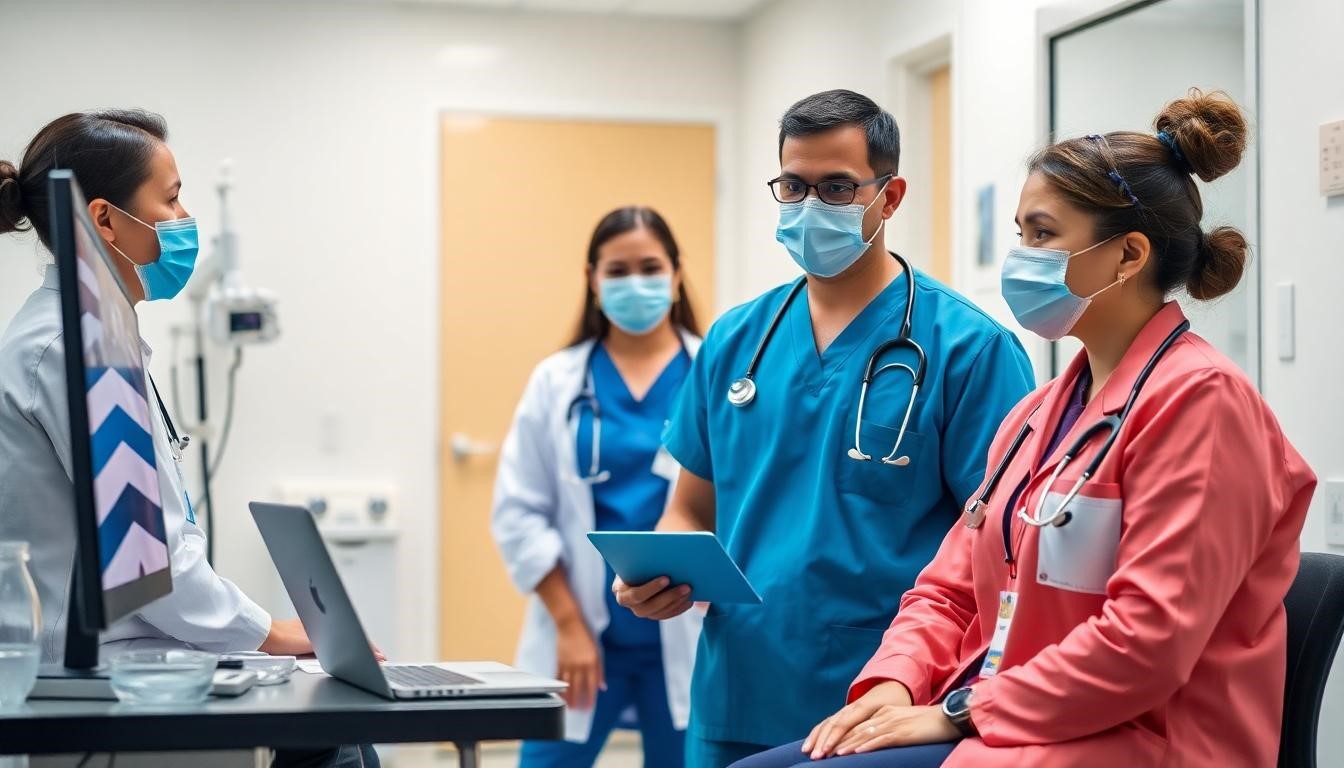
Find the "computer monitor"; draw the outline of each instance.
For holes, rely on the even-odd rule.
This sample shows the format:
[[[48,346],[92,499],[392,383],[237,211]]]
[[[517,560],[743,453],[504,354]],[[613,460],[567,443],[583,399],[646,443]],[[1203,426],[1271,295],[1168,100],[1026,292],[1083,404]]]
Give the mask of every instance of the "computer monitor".
[[[51,244],[59,274],[78,542],[66,641],[66,668],[91,670],[98,662],[97,631],[172,591],[170,561],[153,436],[153,422],[137,316],[118,272],[114,269],[89,216],[86,202],[71,171],[50,172]]]

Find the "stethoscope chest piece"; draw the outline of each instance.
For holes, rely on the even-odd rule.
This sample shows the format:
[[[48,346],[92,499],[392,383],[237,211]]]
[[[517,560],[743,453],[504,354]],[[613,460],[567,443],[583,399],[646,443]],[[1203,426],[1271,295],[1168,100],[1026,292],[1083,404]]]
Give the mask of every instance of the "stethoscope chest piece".
[[[757,387],[751,378],[741,377],[732,382],[729,388],[727,397],[729,402],[736,407],[744,407],[749,404],[755,399]]]

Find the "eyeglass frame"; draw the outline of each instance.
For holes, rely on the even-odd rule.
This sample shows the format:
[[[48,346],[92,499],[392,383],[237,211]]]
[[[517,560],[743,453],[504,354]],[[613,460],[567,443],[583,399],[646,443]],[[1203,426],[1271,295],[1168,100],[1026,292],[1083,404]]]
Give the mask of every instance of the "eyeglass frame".
[[[773,198],[780,204],[793,204],[800,203],[807,199],[810,193],[815,192],[816,198],[825,204],[838,207],[853,204],[859,189],[866,186],[887,182],[896,177],[896,173],[890,172],[865,181],[854,181],[846,177],[824,179],[816,184],[809,184],[804,180],[795,176],[779,176],[767,182],[767,186],[770,190]],[[819,184],[829,183],[842,182],[854,185],[851,198],[846,202],[830,202],[823,197],[818,187]],[[786,180],[804,184],[804,195],[797,200],[786,201],[780,199],[774,188],[775,184]]]

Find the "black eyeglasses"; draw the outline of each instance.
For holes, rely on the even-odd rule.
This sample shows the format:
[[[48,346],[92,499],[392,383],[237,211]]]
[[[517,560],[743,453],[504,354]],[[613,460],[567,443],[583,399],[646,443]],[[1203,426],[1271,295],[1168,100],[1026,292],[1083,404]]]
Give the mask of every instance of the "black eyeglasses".
[[[779,177],[767,182],[775,199],[780,203],[795,203],[803,201],[808,195],[809,190],[815,190],[817,197],[824,203],[837,206],[849,205],[854,202],[859,187],[883,183],[894,177],[894,174],[888,173],[866,181],[856,182],[846,179],[836,179],[824,180],[815,184],[808,184],[800,179],[789,177]]]

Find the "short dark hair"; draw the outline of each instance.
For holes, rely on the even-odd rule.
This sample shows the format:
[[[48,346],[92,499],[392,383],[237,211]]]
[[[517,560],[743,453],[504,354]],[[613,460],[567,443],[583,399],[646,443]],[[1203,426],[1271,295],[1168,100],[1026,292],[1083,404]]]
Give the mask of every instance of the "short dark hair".
[[[837,89],[811,95],[793,104],[780,119],[779,147],[780,155],[786,138],[808,136],[846,125],[856,125],[863,128],[866,136],[869,164],[877,175],[898,173],[900,150],[900,132],[895,118],[867,97],[849,90]]]
[[[142,110],[104,110],[67,114],[49,123],[30,141],[19,167],[0,159],[0,234],[34,228],[44,245],[50,246],[49,213],[47,195],[47,175],[51,170],[62,169],[72,170],[87,200],[103,199],[123,209],[129,206],[131,198],[150,175],[149,162],[157,146],[167,139],[167,128],[162,116]]]

